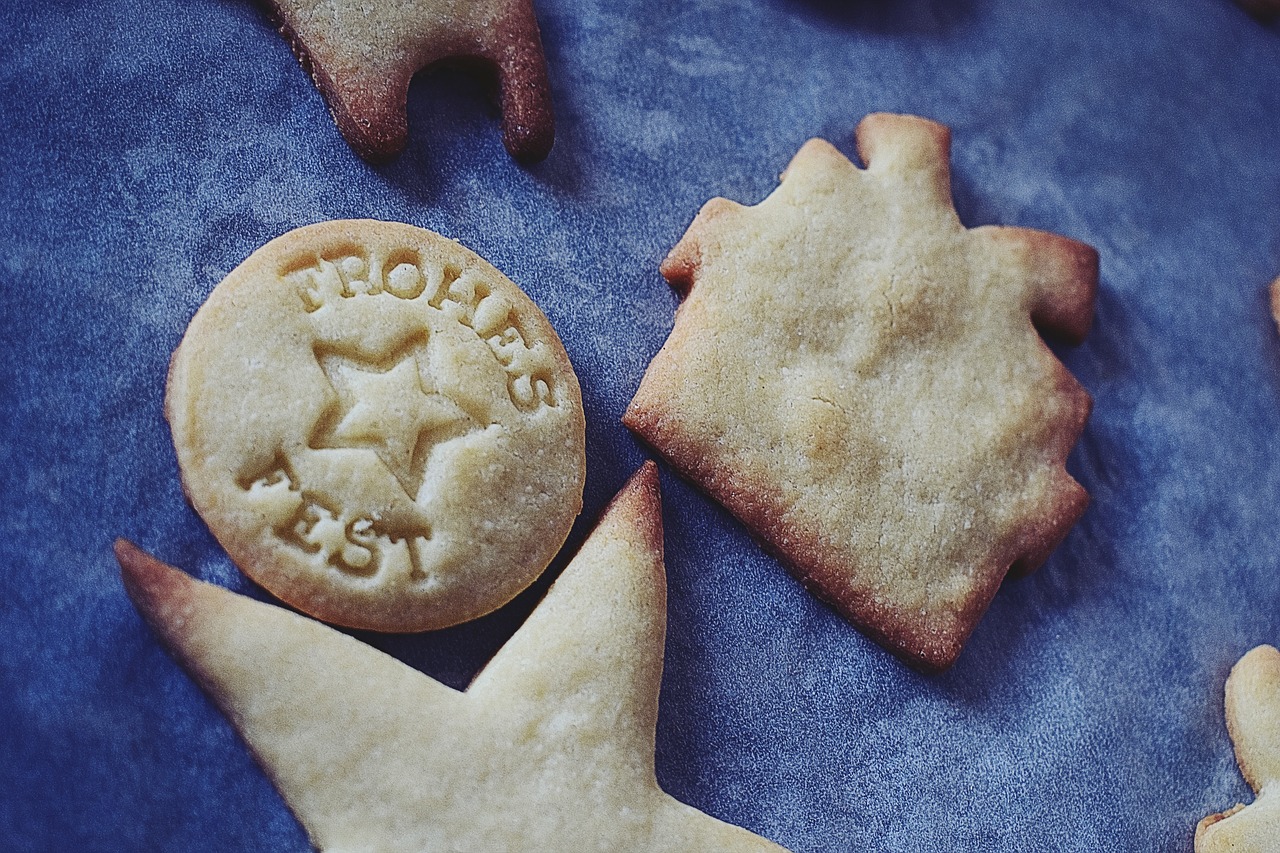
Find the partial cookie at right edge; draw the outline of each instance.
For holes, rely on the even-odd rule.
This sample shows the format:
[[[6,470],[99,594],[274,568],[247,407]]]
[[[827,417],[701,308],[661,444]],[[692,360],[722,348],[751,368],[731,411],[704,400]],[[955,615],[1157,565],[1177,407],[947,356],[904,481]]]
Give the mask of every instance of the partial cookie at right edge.
[[[653,361],[622,420],[670,462],[740,518],[811,589],[886,648],[922,670],[940,670],[953,663],[1008,570],[1028,571],[1044,561],[1084,510],[1088,496],[1063,467],[1092,407],[1089,396],[1046,346],[1037,329],[1078,343],[1089,328],[1097,283],[1098,253],[1075,240],[1027,228],[963,227],[950,201],[948,129],[920,118],[878,114],[858,126],[858,149],[868,167],[859,170],[827,142],[812,139],[794,158],[777,190],[754,208],[715,198],[706,205],[662,266],[662,274],[687,297],[678,310],[673,332]]]
[[[1270,20],[1280,15],[1280,0],[1236,0],[1237,4],[1254,17],[1265,22]]]
[[[1248,806],[1238,804],[1225,812],[1205,817],[1195,828],[1195,853],[1277,853],[1280,849],[1280,650],[1264,645],[1251,650],[1233,667],[1225,687],[1225,709],[1227,725],[1241,772],[1256,794],[1255,802]]]

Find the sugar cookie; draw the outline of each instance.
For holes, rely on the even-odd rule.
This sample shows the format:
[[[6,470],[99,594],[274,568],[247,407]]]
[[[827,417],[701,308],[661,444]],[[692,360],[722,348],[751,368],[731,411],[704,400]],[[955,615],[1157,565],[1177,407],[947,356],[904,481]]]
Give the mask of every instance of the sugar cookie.
[[[1197,826],[1195,836],[1195,853],[1278,853],[1280,849],[1280,651],[1264,644],[1248,652],[1233,668],[1226,684],[1225,695],[1226,721],[1241,772],[1256,794],[1255,802],[1248,806],[1240,804],[1227,811],[1204,818]]]
[[[122,542],[116,545],[129,595],[168,647],[234,723],[318,849],[541,853],[545,851],[783,853],[781,847],[682,804],[662,791],[655,780],[654,756],[667,613],[660,502],[655,468],[650,463],[624,487],[582,548],[537,608],[464,693],[448,688],[361,642],[300,616],[194,580]]]
[[[673,331],[649,367],[623,421],[676,467],[739,517],[805,584],[880,643],[920,669],[941,670],[953,663],[1010,567],[1026,571],[1044,561],[1086,507],[1087,495],[1063,468],[1090,410],[1090,397],[1042,342],[1036,327],[1079,341],[1090,325],[1099,263],[1094,249],[1064,237],[1023,228],[964,228],[951,203],[948,161],[950,133],[940,124],[909,116],[876,114],[860,122],[856,140],[867,169],[859,169],[824,140],[808,141],[793,160],[777,190],[754,208],[715,198],[706,205],[661,267],[662,274],[687,297],[678,310]]]
[[[272,0],[263,0],[287,42],[326,100],[340,132],[359,155],[374,162],[390,159],[402,150],[407,140],[407,95],[412,74],[425,66],[450,57],[478,60],[493,67],[498,74],[504,143],[511,155],[526,162],[544,159],[554,142],[554,121],[544,54],[531,0]]]
[[[281,599],[319,618],[352,627],[389,631],[412,631],[443,627],[485,614],[509,600],[541,573],[563,542],[581,506],[585,466],[585,429],[579,386],[562,345],[548,321],[523,292],[483,259],[456,242],[411,225],[366,221],[329,222],[297,229],[263,246],[218,285],[192,321],[172,361],[165,403],[186,491],[191,502],[240,568]]]

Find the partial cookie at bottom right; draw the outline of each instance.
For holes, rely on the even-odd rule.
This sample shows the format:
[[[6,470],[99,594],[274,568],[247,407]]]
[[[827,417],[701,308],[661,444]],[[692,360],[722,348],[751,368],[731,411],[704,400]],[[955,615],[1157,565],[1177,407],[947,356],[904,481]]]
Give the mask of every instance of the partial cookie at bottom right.
[[[1205,817],[1195,828],[1195,853],[1278,853],[1280,849],[1280,651],[1268,644],[1252,649],[1233,667],[1225,688],[1225,713],[1227,725],[1241,772],[1257,796],[1251,805],[1238,804],[1224,812]]]

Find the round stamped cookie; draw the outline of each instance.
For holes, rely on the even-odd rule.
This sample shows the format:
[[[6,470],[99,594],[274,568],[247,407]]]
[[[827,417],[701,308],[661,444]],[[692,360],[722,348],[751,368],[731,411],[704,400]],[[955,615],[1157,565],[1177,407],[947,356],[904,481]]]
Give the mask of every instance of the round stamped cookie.
[[[545,316],[523,292],[489,263],[453,240],[411,225],[362,220],[328,222],[293,230],[260,248],[218,285],[192,321],[171,362],[165,405],[188,498],[240,568],[277,597],[317,618],[350,627],[399,632],[440,628],[483,615],[506,603],[535,579],[559,550],[581,508],[585,469],[585,427],[579,385],[564,348]]]

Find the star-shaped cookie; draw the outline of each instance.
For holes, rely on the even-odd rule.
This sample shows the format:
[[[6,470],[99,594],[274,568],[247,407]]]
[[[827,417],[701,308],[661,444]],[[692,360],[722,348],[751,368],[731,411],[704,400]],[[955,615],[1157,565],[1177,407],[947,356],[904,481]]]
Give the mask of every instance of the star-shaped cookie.
[[[1280,849],[1280,650],[1265,645],[1252,649],[1233,667],[1225,688],[1226,721],[1241,772],[1256,794],[1255,801],[1250,806],[1238,805],[1226,812],[1205,817],[1195,829],[1195,853],[1277,853]]]
[[[326,100],[341,133],[360,156],[374,162],[389,160],[402,150],[407,140],[407,93],[413,73],[447,57],[478,62],[496,69],[500,93],[504,144],[513,157],[525,161],[541,161],[549,152],[554,140],[554,121],[544,54],[531,0],[262,0],[289,45]]]
[[[1090,324],[1099,266],[1096,251],[1068,238],[1023,228],[964,228],[951,204],[948,160],[951,135],[943,125],[911,116],[875,114],[859,123],[856,142],[867,169],[859,169],[825,141],[811,140],[795,156],[776,191],[753,208],[717,198],[706,204],[660,270],[685,297],[668,340],[650,365],[623,421],[681,471],[734,513],[813,590],[884,646],[924,671],[951,665],[1010,568],[1024,572],[1042,563],[1086,507],[1086,492],[1065,472],[1064,461],[1083,428],[1091,404],[1088,395],[1047,348],[1038,329],[1079,341]]]
[[[779,846],[676,801],[658,788],[654,768],[655,732],[665,633],[665,582],[657,475],[651,462],[624,487],[543,602],[464,693],[455,691],[356,640],[304,617],[191,579],[126,543],[117,543],[126,589],[164,642],[234,723],[320,851],[611,851],[782,851]]]

